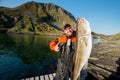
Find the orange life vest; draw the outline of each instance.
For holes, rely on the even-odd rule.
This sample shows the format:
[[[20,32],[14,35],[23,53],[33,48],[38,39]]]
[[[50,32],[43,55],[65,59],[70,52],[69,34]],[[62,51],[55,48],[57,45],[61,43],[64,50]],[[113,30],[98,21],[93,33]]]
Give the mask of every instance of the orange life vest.
[[[51,50],[54,50],[57,43],[61,43],[59,44],[64,43],[66,43],[68,38],[65,34],[64,36],[61,36],[56,39],[58,40],[54,40],[50,41],[50,45],[49,45]],[[75,43],[76,41],[76,37],[74,36],[70,38],[72,43]]]

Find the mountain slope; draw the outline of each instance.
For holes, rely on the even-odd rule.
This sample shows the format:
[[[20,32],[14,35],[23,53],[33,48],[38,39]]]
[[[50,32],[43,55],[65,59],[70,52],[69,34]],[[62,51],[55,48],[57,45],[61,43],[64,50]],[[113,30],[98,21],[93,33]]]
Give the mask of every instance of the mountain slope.
[[[74,26],[73,28],[75,28],[76,22],[75,18],[73,17],[71,13],[68,12],[62,8],[58,6],[51,3],[40,3],[32,2],[28,2],[15,8],[12,8],[0,7],[0,31],[4,31],[18,33],[33,33],[40,34],[47,33],[45,34],[52,33],[61,33],[60,29],[61,31],[66,23],[70,23],[73,27]]]

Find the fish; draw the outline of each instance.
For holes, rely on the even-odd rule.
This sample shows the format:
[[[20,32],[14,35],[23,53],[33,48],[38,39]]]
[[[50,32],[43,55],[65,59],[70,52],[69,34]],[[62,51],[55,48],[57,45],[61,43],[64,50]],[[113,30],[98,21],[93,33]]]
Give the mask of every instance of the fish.
[[[77,19],[76,34],[76,43],[74,56],[73,60],[74,64],[74,66],[72,74],[72,80],[77,80],[78,78],[79,76],[80,78],[80,73],[84,65],[87,63],[91,53],[92,47],[92,38],[90,24],[85,18],[79,18]]]

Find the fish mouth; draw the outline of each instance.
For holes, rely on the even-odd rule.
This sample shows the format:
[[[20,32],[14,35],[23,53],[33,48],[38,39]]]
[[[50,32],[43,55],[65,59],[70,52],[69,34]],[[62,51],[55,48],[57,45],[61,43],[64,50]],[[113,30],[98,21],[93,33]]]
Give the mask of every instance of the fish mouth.
[[[81,35],[91,34],[91,31],[89,22],[84,18],[78,18],[77,21],[78,25],[77,23],[78,27],[80,27],[78,31],[81,32]]]

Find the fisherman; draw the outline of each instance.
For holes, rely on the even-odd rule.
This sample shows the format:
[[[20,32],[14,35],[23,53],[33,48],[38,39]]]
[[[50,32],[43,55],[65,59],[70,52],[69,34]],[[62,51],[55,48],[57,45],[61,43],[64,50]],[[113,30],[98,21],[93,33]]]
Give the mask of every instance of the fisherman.
[[[52,40],[50,43],[50,49],[56,52],[60,52],[61,53],[59,58],[58,59],[57,69],[55,78],[53,79],[56,80],[70,80],[68,79],[72,77],[73,65],[74,67],[73,61],[73,57],[75,50],[76,34],[76,33],[72,28],[70,24],[66,24],[64,27],[64,31],[65,35],[59,37],[55,40]],[[81,76],[80,80],[85,80],[86,75],[87,77],[87,72],[86,70],[87,66],[86,64],[83,68],[82,72],[81,70],[80,78]]]

